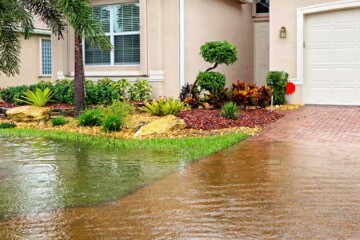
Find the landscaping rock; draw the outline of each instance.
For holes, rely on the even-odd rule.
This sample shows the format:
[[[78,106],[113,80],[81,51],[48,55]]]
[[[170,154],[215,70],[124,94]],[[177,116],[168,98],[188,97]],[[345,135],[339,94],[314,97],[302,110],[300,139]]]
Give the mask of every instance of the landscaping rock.
[[[187,127],[185,121],[172,115],[168,115],[157,120],[155,120],[144,126],[139,129],[135,134],[136,137],[145,136],[154,134],[158,134],[165,133],[170,131],[183,129]]]
[[[17,122],[34,122],[47,121],[49,118],[51,109],[49,108],[44,107],[28,106],[20,106],[22,107],[17,107],[10,109],[6,112],[6,115],[14,121]]]

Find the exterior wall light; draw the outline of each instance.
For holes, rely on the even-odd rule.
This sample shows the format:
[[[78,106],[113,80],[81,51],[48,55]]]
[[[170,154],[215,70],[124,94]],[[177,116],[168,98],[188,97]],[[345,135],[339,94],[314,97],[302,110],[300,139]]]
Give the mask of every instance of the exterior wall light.
[[[287,35],[287,31],[285,27],[283,25],[280,30],[280,32],[279,37],[283,39],[286,38]]]

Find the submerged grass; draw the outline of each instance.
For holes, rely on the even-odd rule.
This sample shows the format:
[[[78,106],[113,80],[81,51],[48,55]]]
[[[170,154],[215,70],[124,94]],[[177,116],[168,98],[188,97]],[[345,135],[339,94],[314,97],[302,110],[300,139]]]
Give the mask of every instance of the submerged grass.
[[[0,137],[11,137],[15,136],[24,137],[41,137],[60,140],[79,142],[95,146],[98,146],[110,148],[118,148],[130,150],[135,149],[164,150],[173,152],[177,156],[181,155],[184,161],[191,161],[205,157],[223,149],[227,148],[237,143],[246,139],[248,135],[244,133],[237,133],[220,136],[213,136],[201,138],[161,139],[118,139],[109,137],[85,135],[86,134],[75,133],[60,131],[39,130],[31,129],[0,129]]]

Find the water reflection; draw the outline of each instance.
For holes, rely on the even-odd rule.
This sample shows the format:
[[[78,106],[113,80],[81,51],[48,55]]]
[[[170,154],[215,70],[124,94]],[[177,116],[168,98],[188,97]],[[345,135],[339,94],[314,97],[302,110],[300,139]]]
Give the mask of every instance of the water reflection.
[[[133,191],[154,179],[158,178],[180,166],[181,159],[168,159],[168,152],[152,152],[147,150],[137,151],[124,151],[120,149],[107,149],[99,147],[95,148],[78,143],[70,144],[64,141],[56,141],[39,138],[0,138],[0,151],[2,155],[0,161],[0,192],[3,193],[0,199],[0,220],[16,214],[36,214],[71,207],[87,206],[112,201]]]

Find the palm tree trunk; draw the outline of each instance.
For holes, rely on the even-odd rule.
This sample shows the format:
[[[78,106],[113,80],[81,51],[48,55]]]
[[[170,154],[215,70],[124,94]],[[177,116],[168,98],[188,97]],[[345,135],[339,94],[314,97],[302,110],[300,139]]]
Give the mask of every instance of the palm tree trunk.
[[[74,117],[78,117],[80,113],[84,110],[85,104],[85,77],[84,73],[83,56],[83,51],[82,40],[79,34],[75,33],[75,65],[74,72],[75,70],[74,85],[74,104],[75,106]]]

